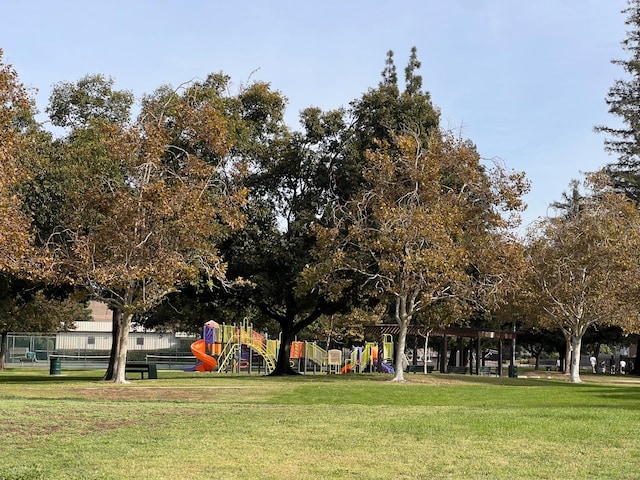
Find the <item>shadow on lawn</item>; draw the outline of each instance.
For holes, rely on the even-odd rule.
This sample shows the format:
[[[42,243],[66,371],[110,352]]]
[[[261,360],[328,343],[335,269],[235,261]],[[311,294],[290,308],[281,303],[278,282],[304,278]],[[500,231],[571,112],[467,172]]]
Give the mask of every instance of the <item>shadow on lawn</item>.
[[[43,369],[36,371],[19,371],[16,369],[8,369],[4,371],[0,371],[0,384],[21,384],[44,383],[88,382],[94,382],[102,380],[104,373],[103,371],[93,371],[71,372],[58,375],[51,375]]]
[[[584,397],[588,397],[593,400],[588,406],[596,408],[610,408],[640,411],[640,378],[628,376],[623,382],[619,377],[596,377],[589,375],[584,375],[582,383],[570,383],[566,375],[557,374],[536,378],[523,378],[463,376],[458,376],[459,382],[487,385],[494,385],[504,387],[537,387],[542,388],[549,387],[558,388],[575,389],[576,393]]]

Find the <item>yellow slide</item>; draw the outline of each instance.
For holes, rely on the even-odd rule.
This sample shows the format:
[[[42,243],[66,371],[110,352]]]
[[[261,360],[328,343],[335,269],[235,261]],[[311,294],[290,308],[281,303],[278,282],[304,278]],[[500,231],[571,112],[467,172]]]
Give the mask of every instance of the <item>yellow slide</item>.
[[[195,366],[194,370],[202,372],[215,370],[217,366],[217,359],[211,356],[206,353],[206,349],[205,340],[201,339],[191,344],[191,349],[192,353],[201,363]]]

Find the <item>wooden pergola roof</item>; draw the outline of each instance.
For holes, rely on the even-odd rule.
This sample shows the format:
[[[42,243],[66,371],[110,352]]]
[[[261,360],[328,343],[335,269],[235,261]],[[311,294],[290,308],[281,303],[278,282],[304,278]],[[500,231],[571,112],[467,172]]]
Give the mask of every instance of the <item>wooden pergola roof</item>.
[[[425,326],[415,325],[409,325],[407,328],[407,335],[428,336],[426,335],[442,337],[446,336],[454,337],[500,339],[503,340],[516,338],[516,332],[500,331],[457,327],[435,328],[431,329]],[[364,327],[364,335],[378,336],[385,334],[397,335],[401,332],[398,324],[378,324]]]

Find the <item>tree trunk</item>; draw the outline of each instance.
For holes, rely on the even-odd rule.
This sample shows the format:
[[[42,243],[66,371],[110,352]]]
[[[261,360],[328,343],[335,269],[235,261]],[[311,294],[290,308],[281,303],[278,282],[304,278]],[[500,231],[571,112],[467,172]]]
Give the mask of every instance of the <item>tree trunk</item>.
[[[290,365],[290,358],[291,346],[297,332],[298,331],[293,329],[293,321],[285,320],[280,323],[281,329],[280,347],[279,348],[277,360],[275,368],[269,375],[272,376],[297,375],[299,374],[293,370]]]
[[[428,359],[430,358],[428,355],[428,348],[430,332],[427,332],[426,336],[425,337],[424,349],[423,360],[423,373],[426,374],[428,373]]]
[[[8,332],[3,330],[0,334],[0,370],[5,370],[6,366],[6,357],[8,349]]]
[[[570,376],[569,381],[573,383],[581,383],[579,368],[580,366],[580,361],[581,347],[582,335],[572,334],[571,337],[571,349],[570,372]]]
[[[632,372],[635,375],[640,375],[640,335],[638,338],[636,349],[636,355]]]
[[[395,357],[395,374],[392,380],[394,382],[404,382],[404,353],[406,344],[407,329],[410,319],[407,315],[402,317],[399,323],[400,331],[398,336],[397,347]],[[380,347],[378,352],[381,352]]]
[[[103,379],[106,381],[113,381],[115,377],[115,370],[116,358],[118,358],[120,329],[122,312],[118,309],[112,307],[112,342],[108,367]]]
[[[119,384],[128,383],[125,377],[125,371],[128,348],[128,342],[131,325],[131,314],[124,312],[120,316],[118,344],[118,351],[115,358],[114,371],[114,382]]]
[[[326,348],[328,351],[331,347],[330,345],[331,343],[332,336],[332,332],[334,321],[334,315],[329,316],[329,327],[327,333],[326,344]]]
[[[572,357],[572,342],[571,337],[565,337],[566,338],[565,355],[565,359],[563,369],[563,373],[565,374],[570,373],[570,365]]]
[[[448,365],[449,367],[453,367],[458,366],[457,363],[457,352],[458,350],[456,346],[452,344],[449,355]]]

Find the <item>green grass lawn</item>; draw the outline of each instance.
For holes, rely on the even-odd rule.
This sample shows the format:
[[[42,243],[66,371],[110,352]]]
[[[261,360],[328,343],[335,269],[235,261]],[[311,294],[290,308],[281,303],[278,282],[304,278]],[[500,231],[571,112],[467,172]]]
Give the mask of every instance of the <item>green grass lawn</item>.
[[[583,385],[568,384],[564,377],[532,379],[433,375],[409,375],[407,384],[392,384],[386,375],[312,376],[289,378],[171,372],[161,372],[158,380],[137,380],[122,386],[100,381],[101,371],[64,371],[62,376],[50,376],[45,369],[18,368],[0,373],[0,479],[338,479],[528,479],[628,479],[640,477],[640,451],[637,447],[636,429],[640,422],[640,380],[630,377],[585,376]]]

